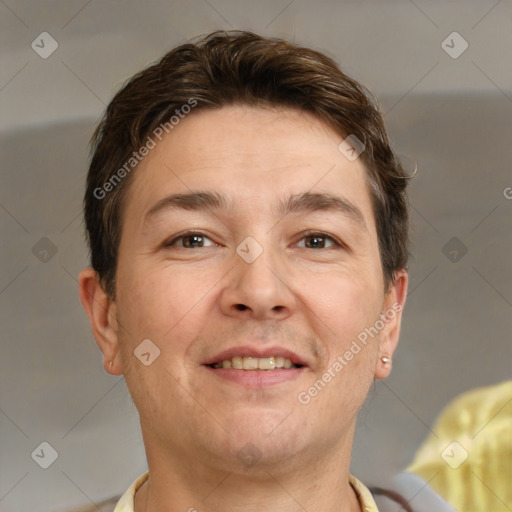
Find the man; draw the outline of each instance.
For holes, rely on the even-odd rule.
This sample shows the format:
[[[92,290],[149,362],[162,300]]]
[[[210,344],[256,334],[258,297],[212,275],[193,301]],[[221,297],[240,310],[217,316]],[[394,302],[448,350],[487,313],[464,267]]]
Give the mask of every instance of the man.
[[[251,511],[255,510],[346,512],[378,510],[369,491],[349,471],[356,417],[374,379],[387,378],[398,339],[407,286],[407,235],[406,176],[389,145],[381,116],[366,89],[340,71],[331,59],[312,50],[247,32],[213,33],[197,43],[182,45],[136,76],[115,96],[94,136],[94,152],[88,176],[84,210],[93,266],[80,273],[80,295],[108,373],[124,376],[139,414],[149,471],[133,483],[116,507],[116,512]]]

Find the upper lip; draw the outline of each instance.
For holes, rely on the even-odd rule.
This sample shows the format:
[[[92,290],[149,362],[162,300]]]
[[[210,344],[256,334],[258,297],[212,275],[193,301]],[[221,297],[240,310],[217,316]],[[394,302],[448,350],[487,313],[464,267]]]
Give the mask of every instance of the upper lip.
[[[202,364],[209,365],[222,362],[224,360],[232,359],[234,357],[251,357],[255,358],[282,357],[291,360],[292,364],[297,365],[307,366],[307,363],[298,355],[292,351],[283,347],[275,346],[264,348],[257,348],[253,346],[238,346],[223,351],[210,358]]]

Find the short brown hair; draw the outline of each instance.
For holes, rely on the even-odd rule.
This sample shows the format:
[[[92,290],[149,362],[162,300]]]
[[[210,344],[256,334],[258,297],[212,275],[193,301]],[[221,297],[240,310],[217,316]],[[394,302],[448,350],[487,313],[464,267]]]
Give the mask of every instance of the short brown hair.
[[[91,253],[91,263],[108,295],[114,298],[117,256],[121,235],[124,200],[130,181],[130,167],[135,168],[140,149],[148,143],[150,136],[162,126],[172,129],[171,120],[184,106],[193,104],[195,111],[235,104],[251,106],[287,107],[310,112],[342,136],[355,135],[365,146],[360,156],[365,164],[377,230],[380,254],[386,289],[392,281],[396,271],[406,267],[408,256],[408,214],[405,190],[408,181],[399,160],[391,149],[376,99],[361,84],[344,74],[332,59],[321,53],[279,39],[265,38],[250,32],[233,31],[229,32],[217,31],[193,43],[180,45],[168,53],[159,61],[131,78],[112,100],[91,141],[93,154],[88,174],[84,205],[87,234]]]

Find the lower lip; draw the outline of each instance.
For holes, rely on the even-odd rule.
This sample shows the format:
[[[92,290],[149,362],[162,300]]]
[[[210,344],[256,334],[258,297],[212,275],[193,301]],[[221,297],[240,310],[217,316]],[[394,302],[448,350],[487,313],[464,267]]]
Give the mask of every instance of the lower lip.
[[[238,370],[231,368],[223,368],[215,369],[205,365],[206,369],[212,372],[218,377],[249,387],[263,387],[275,385],[284,382],[294,380],[304,371],[305,367],[285,369],[263,370]]]

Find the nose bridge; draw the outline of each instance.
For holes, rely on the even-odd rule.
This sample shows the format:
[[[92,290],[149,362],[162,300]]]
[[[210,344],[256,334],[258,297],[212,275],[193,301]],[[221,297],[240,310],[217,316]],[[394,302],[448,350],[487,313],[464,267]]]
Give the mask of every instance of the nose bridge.
[[[241,311],[250,310],[256,317],[273,316],[291,308],[293,304],[292,293],[285,284],[285,276],[281,275],[285,268],[278,248],[271,245],[268,234],[264,244],[260,244],[254,237],[248,237],[239,244],[236,250],[235,267],[228,288],[225,307],[233,311]]]
[[[245,240],[237,249],[237,253],[241,261],[237,262],[239,268],[238,272],[239,286],[247,291],[258,295],[271,297],[277,292],[280,282],[277,275],[276,268],[279,257],[275,249],[267,238],[265,245],[261,245],[254,239]]]

